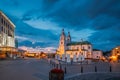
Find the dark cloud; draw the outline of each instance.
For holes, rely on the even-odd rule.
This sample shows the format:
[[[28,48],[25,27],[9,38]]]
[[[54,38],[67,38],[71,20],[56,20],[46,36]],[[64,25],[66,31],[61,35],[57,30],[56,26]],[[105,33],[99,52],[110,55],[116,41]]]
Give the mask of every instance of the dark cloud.
[[[120,12],[120,0],[91,0],[93,1],[85,0],[75,0],[77,1],[69,0],[63,1],[65,0],[61,1],[53,2],[55,1],[48,3],[50,2],[45,2],[42,4],[46,6],[48,9],[48,11],[43,12],[42,16],[44,16],[43,18],[49,19],[50,18],[55,22],[56,22],[62,26],[65,27],[73,27],[78,29],[89,28],[90,26],[94,29],[95,28],[99,30],[100,28],[100,30],[108,27],[112,27],[112,26],[117,24],[119,22],[120,14],[119,16]],[[52,8],[48,5],[46,4],[51,4]],[[94,21],[91,25],[90,22],[92,21],[94,20]],[[115,8],[118,8],[116,11]],[[80,4],[81,3],[83,4]],[[55,5],[52,5],[53,4]],[[59,8],[56,8],[57,7]]]
[[[51,47],[52,46],[57,47],[56,44],[57,43],[46,42],[42,43],[44,42],[36,42],[33,44],[34,43],[28,40],[24,40],[26,41],[19,42],[19,44],[17,45],[21,46],[34,47],[35,48],[37,46],[44,47],[42,48],[47,47]]]
[[[51,45],[55,45],[56,47],[55,43],[58,42],[59,36],[58,36],[53,32],[50,30],[44,30],[35,28],[23,22],[23,21],[16,18],[10,15],[7,16],[14,22],[15,26],[16,24],[15,35],[18,36],[27,38],[30,40],[25,40],[24,42],[24,38],[22,42],[19,42],[19,45],[24,45],[22,44],[26,45],[24,44],[31,46],[32,42],[33,41],[37,42],[34,46],[36,45],[37,47],[39,44],[38,45],[36,44],[41,42],[46,43],[46,46],[49,46],[51,43]],[[26,42],[29,41],[28,43]],[[19,41],[19,38],[18,39]],[[55,41],[57,42],[54,42]],[[47,44],[48,43],[50,44]]]
[[[16,35],[24,36],[27,37],[35,39],[41,39],[45,41],[51,41],[51,43],[47,43],[51,45],[55,43],[57,44],[59,37],[58,35],[55,35],[54,31],[50,30],[45,30],[33,28],[35,27],[28,24],[24,23],[24,21],[37,20],[43,20],[56,23],[59,28],[65,28],[71,30],[73,30],[75,33],[76,31],[78,32],[84,29],[90,29],[94,31],[95,31],[92,35],[88,37],[88,41],[89,39],[94,45],[94,47],[100,48],[104,50],[106,49],[110,49],[116,45],[119,45],[120,41],[120,35],[119,37],[120,27],[120,0],[35,0],[37,1],[32,0],[27,4],[29,0],[25,1],[14,0],[14,1],[9,4],[13,4],[11,5],[16,6],[18,5],[21,8],[19,9],[18,7],[17,9],[13,8],[16,12],[17,10],[18,9],[21,11],[23,10],[23,13],[22,18],[17,19],[13,19],[13,21],[16,25]],[[3,1],[3,4],[7,3],[6,2]],[[10,18],[14,18],[14,14],[13,16]],[[4,12],[7,12],[8,11],[5,9],[3,9],[7,11]],[[60,35],[60,31],[58,31],[59,33]],[[3,5],[2,8],[4,7]],[[87,33],[89,32],[84,32]],[[22,42],[25,43],[27,42]]]
[[[96,47],[103,50],[109,50],[118,45],[120,45],[120,38],[119,34],[120,28],[116,27],[112,27],[111,29],[107,29],[103,30],[93,33],[93,35],[89,37],[89,42],[90,40],[93,44],[95,48]]]

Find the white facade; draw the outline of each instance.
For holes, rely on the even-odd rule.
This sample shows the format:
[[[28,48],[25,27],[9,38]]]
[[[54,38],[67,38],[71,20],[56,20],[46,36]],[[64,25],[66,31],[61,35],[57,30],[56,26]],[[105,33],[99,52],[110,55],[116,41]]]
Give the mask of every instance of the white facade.
[[[93,56],[92,54],[93,59],[101,59],[103,55],[102,51],[95,50],[97,51],[93,51]]]
[[[10,20],[4,13],[0,11],[0,47],[15,47],[15,43],[14,34],[14,30],[15,26]]]
[[[15,42],[14,38],[13,38],[9,36],[8,36],[7,40],[8,38],[8,42],[7,46],[15,47]]]
[[[79,42],[72,42],[71,39],[70,33],[69,31],[67,37],[64,32],[64,28],[62,31],[61,37],[60,35],[60,40],[58,49],[57,50],[57,54],[59,54],[62,58],[63,56],[61,55],[66,54],[66,55],[69,54],[71,59],[72,58],[73,58],[75,62],[78,58],[78,55],[80,55],[84,57],[85,58],[92,58],[92,44],[90,42],[86,41],[82,41],[82,40]]]
[[[85,43],[83,45],[83,42],[79,42],[77,45],[73,45],[73,44],[66,46],[69,48],[66,49],[66,53],[71,55],[72,58],[74,55],[78,55],[76,56],[81,55],[82,55],[86,58],[91,58],[92,56],[92,45],[84,41]]]

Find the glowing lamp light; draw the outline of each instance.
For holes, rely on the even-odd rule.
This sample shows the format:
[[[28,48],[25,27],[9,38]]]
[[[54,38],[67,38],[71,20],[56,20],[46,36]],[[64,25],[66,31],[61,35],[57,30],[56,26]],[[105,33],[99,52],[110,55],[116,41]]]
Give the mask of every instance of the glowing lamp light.
[[[119,48],[114,48],[117,49]]]
[[[113,61],[117,61],[117,56],[111,56],[111,57]]]

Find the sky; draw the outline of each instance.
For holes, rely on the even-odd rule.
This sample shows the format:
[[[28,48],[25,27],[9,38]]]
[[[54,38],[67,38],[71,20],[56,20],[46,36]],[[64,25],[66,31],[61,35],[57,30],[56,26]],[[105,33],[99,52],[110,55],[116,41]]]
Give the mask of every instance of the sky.
[[[72,41],[80,41],[81,39],[86,40],[92,43],[93,47],[94,48],[106,51],[120,45],[120,0],[0,0],[0,10],[4,12],[13,22],[16,26],[15,32],[15,36],[18,40],[20,46],[37,47],[35,46],[46,47],[53,47],[57,48],[58,47],[61,31],[64,27],[66,35],[69,30],[72,38]]]

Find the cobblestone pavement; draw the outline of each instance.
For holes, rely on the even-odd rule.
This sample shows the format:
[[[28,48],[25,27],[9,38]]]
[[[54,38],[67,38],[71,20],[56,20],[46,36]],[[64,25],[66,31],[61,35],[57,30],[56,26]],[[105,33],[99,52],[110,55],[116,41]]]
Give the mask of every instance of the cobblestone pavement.
[[[4,60],[0,61],[0,80],[49,80],[49,72],[51,69],[56,67],[56,66],[55,62],[51,62],[51,64],[49,60],[39,59],[31,59],[33,58],[29,59],[29,58],[25,60],[21,59],[22,60]],[[120,63],[111,63],[111,64],[103,62],[88,64],[83,64],[73,63],[72,65],[70,64],[65,64],[64,62],[60,64],[62,65],[61,66],[64,71],[65,71],[65,67],[66,69],[65,80],[112,80],[114,77],[116,80],[118,79],[120,80],[120,75],[119,77],[120,73],[119,74],[120,70]],[[59,69],[60,67],[60,66],[59,62],[57,62],[58,66]],[[81,74],[81,70],[82,68],[82,72]],[[111,65],[111,70],[110,68]],[[95,67],[96,65],[96,69]]]
[[[120,73],[116,72],[118,73],[113,72],[111,73],[100,72],[96,73],[87,73],[79,74],[68,77],[65,78],[65,80],[120,80]]]
[[[48,64],[46,60],[30,59],[26,59],[28,60],[8,60],[0,61],[0,80],[48,80],[49,74],[48,76],[49,71],[51,68],[49,64]]]

